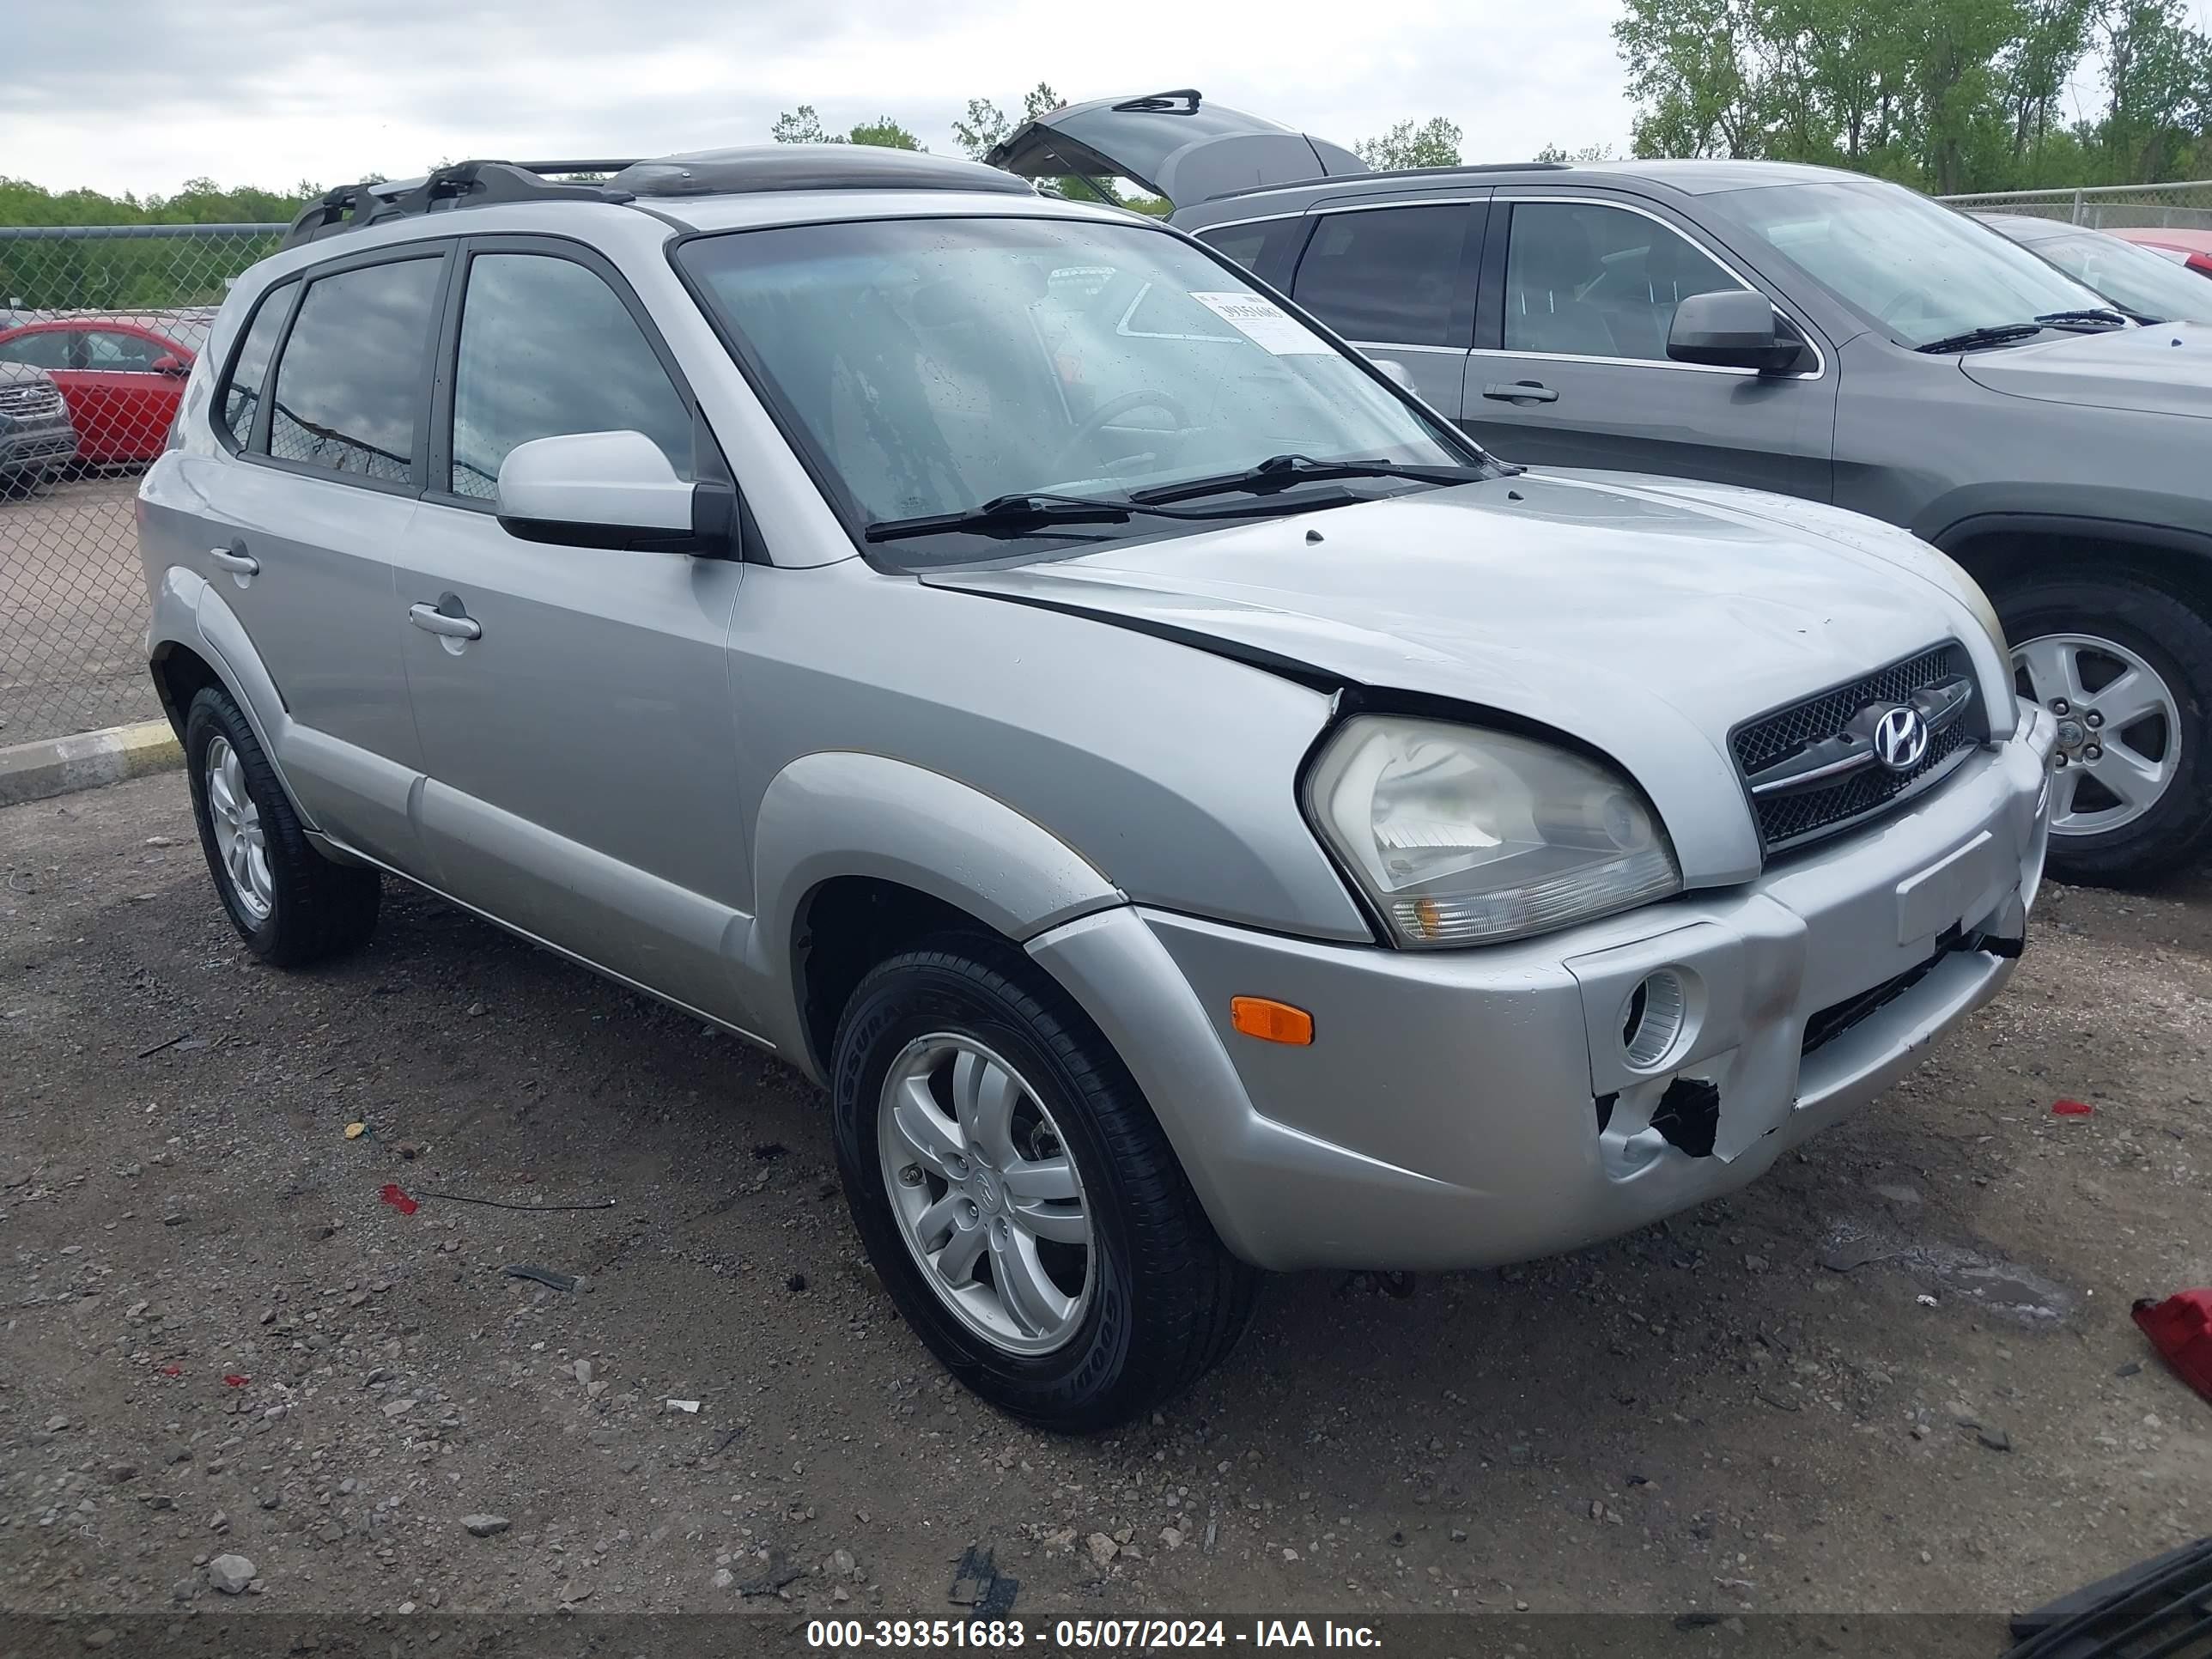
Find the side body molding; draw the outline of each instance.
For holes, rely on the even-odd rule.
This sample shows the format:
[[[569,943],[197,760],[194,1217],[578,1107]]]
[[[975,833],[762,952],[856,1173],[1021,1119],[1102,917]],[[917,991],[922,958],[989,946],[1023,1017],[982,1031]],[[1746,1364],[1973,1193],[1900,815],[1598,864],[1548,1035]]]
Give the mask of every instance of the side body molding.
[[[1084,857],[1046,829],[1007,804],[936,772],[877,754],[830,750],[800,757],[769,781],[754,823],[754,867],[757,913],[746,966],[766,988],[763,1034],[794,1060],[809,1053],[793,969],[794,935],[801,905],[818,885],[841,877],[872,878],[899,884],[966,911],[1010,940],[1022,943],[1081,915],[1127,903],[1127,896]]]

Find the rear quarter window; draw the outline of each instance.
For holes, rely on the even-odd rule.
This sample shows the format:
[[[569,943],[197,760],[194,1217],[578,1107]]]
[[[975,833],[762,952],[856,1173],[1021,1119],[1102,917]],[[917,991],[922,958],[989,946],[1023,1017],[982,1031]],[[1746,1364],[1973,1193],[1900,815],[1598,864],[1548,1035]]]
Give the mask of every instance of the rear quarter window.
[[[296,292],[297,283],[287,282],[270,289],[258,301],[225,382],[219,403],[219,424],[235,448],[246,448],[252,437],[255,416],[264,393],[278,337]]]

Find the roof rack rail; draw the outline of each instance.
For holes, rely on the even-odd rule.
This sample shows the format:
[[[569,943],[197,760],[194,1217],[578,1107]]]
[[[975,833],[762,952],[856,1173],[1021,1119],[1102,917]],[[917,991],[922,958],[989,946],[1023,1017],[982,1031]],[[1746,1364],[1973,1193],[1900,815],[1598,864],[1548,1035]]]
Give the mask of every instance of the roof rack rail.
[[[298,213],[281,244],[285,248],[392,219],[460,208],[526,201],[578,200],[623,203],[634,199],[633,192],[603,184],[562,184],[549,181],[554,176],[592,173],[614,173],[634,163],[622,160],[520,163],[487,160],[464,161],[435,169],[420,179],[356,184],[331,190]]]

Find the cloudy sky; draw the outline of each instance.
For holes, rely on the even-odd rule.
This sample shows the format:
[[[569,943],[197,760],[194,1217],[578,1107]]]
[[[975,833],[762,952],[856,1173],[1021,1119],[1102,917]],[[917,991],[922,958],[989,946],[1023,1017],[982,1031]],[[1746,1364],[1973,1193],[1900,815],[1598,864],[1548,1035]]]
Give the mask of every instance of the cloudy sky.
[[[652,154],[763,141],[778,111],[811,101],[833,131],[885,112],[909,125],[932,149],[951,149],[951,125],[973,95],[1017,108],[1024,89],[1046,78],[1066,101],[1193,84],[1209,97],[1349,143],[1407,118],[1444,114],[1465,129],[1468,160],[1522,159],[1546,143],[1626,144],[1628,117],[1609,33],[1619,0],[1400,0],[1381,15],[1311,0],[1123,0],[1111,10],[943,0],[10,0],[0,33],[0,172],[47,185],[166,193],[190,177],[272,186],[411,174],[442,157]]]

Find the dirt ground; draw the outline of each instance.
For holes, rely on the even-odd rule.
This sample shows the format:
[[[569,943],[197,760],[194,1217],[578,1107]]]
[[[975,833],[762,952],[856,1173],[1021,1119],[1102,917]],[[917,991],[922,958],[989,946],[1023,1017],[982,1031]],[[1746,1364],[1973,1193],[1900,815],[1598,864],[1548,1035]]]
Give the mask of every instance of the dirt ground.
[[[1748,1613],[2016,1610],[2212,1530],[2212,1409],[2162,1368],[2127,1319],[2130,1299],[2212,1281],[2212,884],[2199,878],[2154,898],[2048,889],[2015,986],[1889,1096],[1737,1197],[1580,1255],[1498,1273],[1424,1278],[1402,1299],[1363,1274],[1273,1280],[1250,1338],[1197,1392],[1150,1423],[1103,1440],[1059,1441],[1016,1427],[950,1386],[896,1318],[858,1252],[837,1193],[821,1097],[782,1066],[397,885],[371,948],[329,970],[289,977],[252,963],[221,917],[174,774],[0,814],[0,1607],[31,1613],[214,1607],[381,1615],[410,1609],[834,1612],[942,1617],[964,1550],[989,1547],[1029,1613],[1429,1608]],[[210,1585],[234,1554],[252,1563],[249,1596],[233,1603]],[[506,1274],[511,1264],[585,1277],[573,1292]],[[431,1197],[442,1192],[542,1207],[534,1214]],[[379,1201],[388,1182],[420,1199],[411,1215]],[[2094,1116],[2053,1117],[2059,1096],[2091,1103]]]
[[[136,472],[109,471],[39,486],[28,495],[0,489],[0,746],[158,716],[161,711],[146,674],[142,639],[149,604],[136,542]]]

